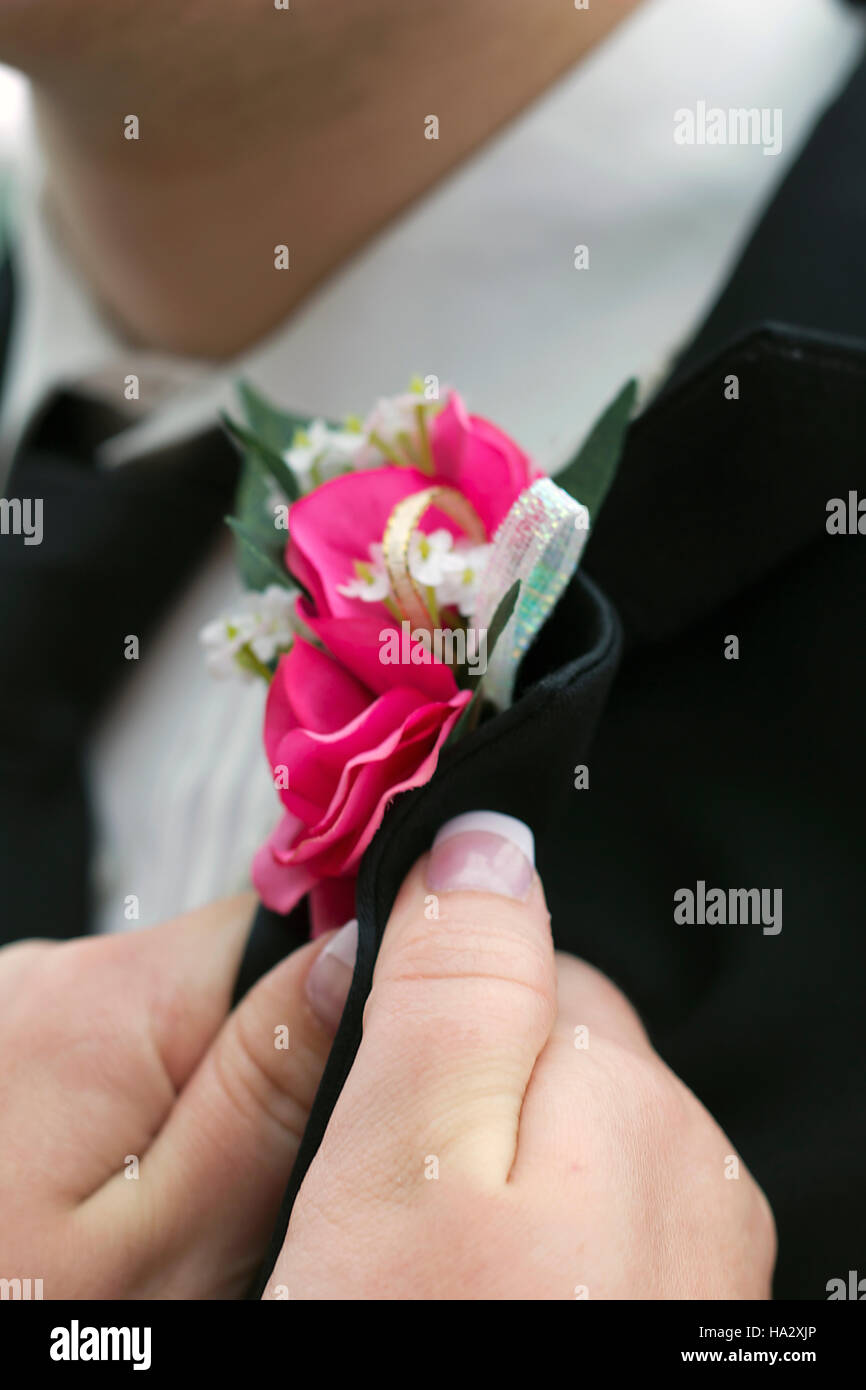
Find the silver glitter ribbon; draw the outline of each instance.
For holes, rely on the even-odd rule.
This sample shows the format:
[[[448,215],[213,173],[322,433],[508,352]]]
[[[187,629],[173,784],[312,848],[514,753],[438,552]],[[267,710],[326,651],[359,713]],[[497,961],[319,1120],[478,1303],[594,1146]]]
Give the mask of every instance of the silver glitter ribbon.
[[[589,533],[589,512],[547,476],[535,482],[519,496],[496,531],[471,625],[481,632],[489,628],[499,602],[518,578],[522,582],[516,606],[489,659],[483,680],[484,695],[502,710],[510,704],[520,662],[576,570]]]

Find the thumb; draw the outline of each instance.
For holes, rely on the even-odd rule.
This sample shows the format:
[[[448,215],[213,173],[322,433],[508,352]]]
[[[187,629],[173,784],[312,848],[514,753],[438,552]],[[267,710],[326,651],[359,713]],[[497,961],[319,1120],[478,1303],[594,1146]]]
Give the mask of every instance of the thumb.
[[[230,1014],[179,1097],[142,1164],[142,1192],[149,1192],[162,1229],[170,1233],[169,1267],[177,1271],[175,1296],[182,1296],[184,1284],[200,1288],[202,1264],[213,1273],[207,1282],[217,1296],[243,1288],[261,1256],[298,1150],[352,978],[357,932],[355,922],[290,954],[257,983]]]
[[[543,890],[533,867],[533,836],[524,823],[499,813],[481,812],[457,817],[440,830],[431,850],[412,870],[398,895],[379,950],[359,1053],[330,1122],[326,1151],[345,1155],[355,1151],[359,1134],[374,1149],[372,1169],[387,1175],[433,1152],[454,1171],[474,1176],[484,1184],[504,1182],[514,1159],[522,1100],[537,1059],[550,1036],[556,1017],[555,957]]]

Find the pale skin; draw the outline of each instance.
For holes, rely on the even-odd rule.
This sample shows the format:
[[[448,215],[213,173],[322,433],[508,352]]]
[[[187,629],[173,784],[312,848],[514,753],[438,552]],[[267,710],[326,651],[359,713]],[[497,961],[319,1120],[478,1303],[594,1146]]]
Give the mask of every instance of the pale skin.
[[[743,1165],[735,1182],[724,1177],[732,1143],[654,1052],[629,1001],[589,965],[554,953],[539,879],[525,905],[481,893],[446,894],[440,922],[424,917],[424,860],[410,874],[385,933],[358,1058],[300,1194],[266,1297],[429,1297],[612,1298],[767,1298],[776,1244],[770,1207]],[[128,339],[145,346],[217,359],[231,356],[277,325],[345,257],[548,87],[639,2],[597,0],[583,13],[561,0],[445,0],[410,7],[404,0],[294,0],[286,13],[257,0],[158,0],[119,9],[115,0],[1,0],[0,56],[32,77],[46,159],[48,203],[82,275]],[[0,1170],[0,1191],[15,1193],[0,1221],[0,1272],[40,1270],[47,1298],[240,1298],[264,1251],[333,1036],[310,1005],[307,982],[326,941],[313,942],[278,966],[225,1017],[255,903],[243,896],[148,930],[63,944],[25,942],[0,950]],[[291,246],[291,272],[274,271],[275,244]],[[140,140],[123,139],[124,116],[139,116]],[[424,140],[425,116],[439,116],[440,140]],[[588,1027],[590,1048],[574,1049],[574,1027]],[[291,1047],[275,1048],[275,1029],[288,1026]],[[439,1179],[426,1179],[428,1155],[438,1159]]]
[[[276,10],[271,0],[149,0],[147,5],[117,5],[116,0],[0,0],[0,58],[22,69],[33,81],[48,169],[48,196],[67,243],[107,311],[136,344],[210,358],[228,358],[273,328],[339,263],[554,82],[630,12],[640,0],[594,0],[589,10],[577,11],[570,0],[441,0],[428,4],[381,0],[292,0],[290,11]],[[274,269],[274,246],[289,246],[291,270]],[[124,116],[139,116],[139,140],[124,139]],[[425,117],[439,116],[439,140],[424,139]]]
[[[27,941],[0,949],[0,1054],[5,1059],[0,1080],[0,1190],[6,1195],[0,1227],[0,1271],[7,1277],[37,1269],[47,1298],[241,1298],[261,1256],[299,1143],[331,1040],[306,1001],[302,984],[323,942],[309,944],[261,980],[227,1019],[226,1012],[256,903],[248,893],[148,930],[63,943]],[[289,1049],[276,1048],[277,1028],[289,1027]]]

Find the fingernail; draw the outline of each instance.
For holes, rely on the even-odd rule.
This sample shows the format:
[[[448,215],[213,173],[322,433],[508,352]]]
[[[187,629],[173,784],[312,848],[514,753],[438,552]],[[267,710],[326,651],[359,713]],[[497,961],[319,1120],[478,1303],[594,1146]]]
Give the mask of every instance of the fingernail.
[[[487,892],[522,901],[527,898],[533,881],[534,863],[534,840],[531,830],[520,820],[503,814],[485,811],[464,814],[447,822],[438,833],[432,846],[427,871],[428,886],[435,891],[446,892],[468,890]]]
[[[333,1033],[337,1031],[351,983],[357,951],[358,924],[356,919],[352,919],[335,934],[311,967],[306,981],[306,993],[312,1009],[324,1026]]]

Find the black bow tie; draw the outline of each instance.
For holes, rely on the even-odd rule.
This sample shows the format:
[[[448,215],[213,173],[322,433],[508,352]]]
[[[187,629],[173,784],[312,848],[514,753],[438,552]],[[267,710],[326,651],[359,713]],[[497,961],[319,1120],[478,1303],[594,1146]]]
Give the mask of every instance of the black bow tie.
[[[232,499],[237,456],[218,428],[110,471],[95,466],[95,448],[125,422],[115,410],[69,392],[54,394],[31,426],[19,447],[5,494],[11,506],[20,501],[24,517],[41,507],[41,540],[11,533],[0,538],[0,649],[5,675],[0,692],[0,869],[5,909],[0,940],[30,935],[65,937],[87,933],[90,921],[89,867],[91,840],[82,760],[88,731],[114,685],[134,670],[132,637],[143,654],[155,623],[200,561]]]

